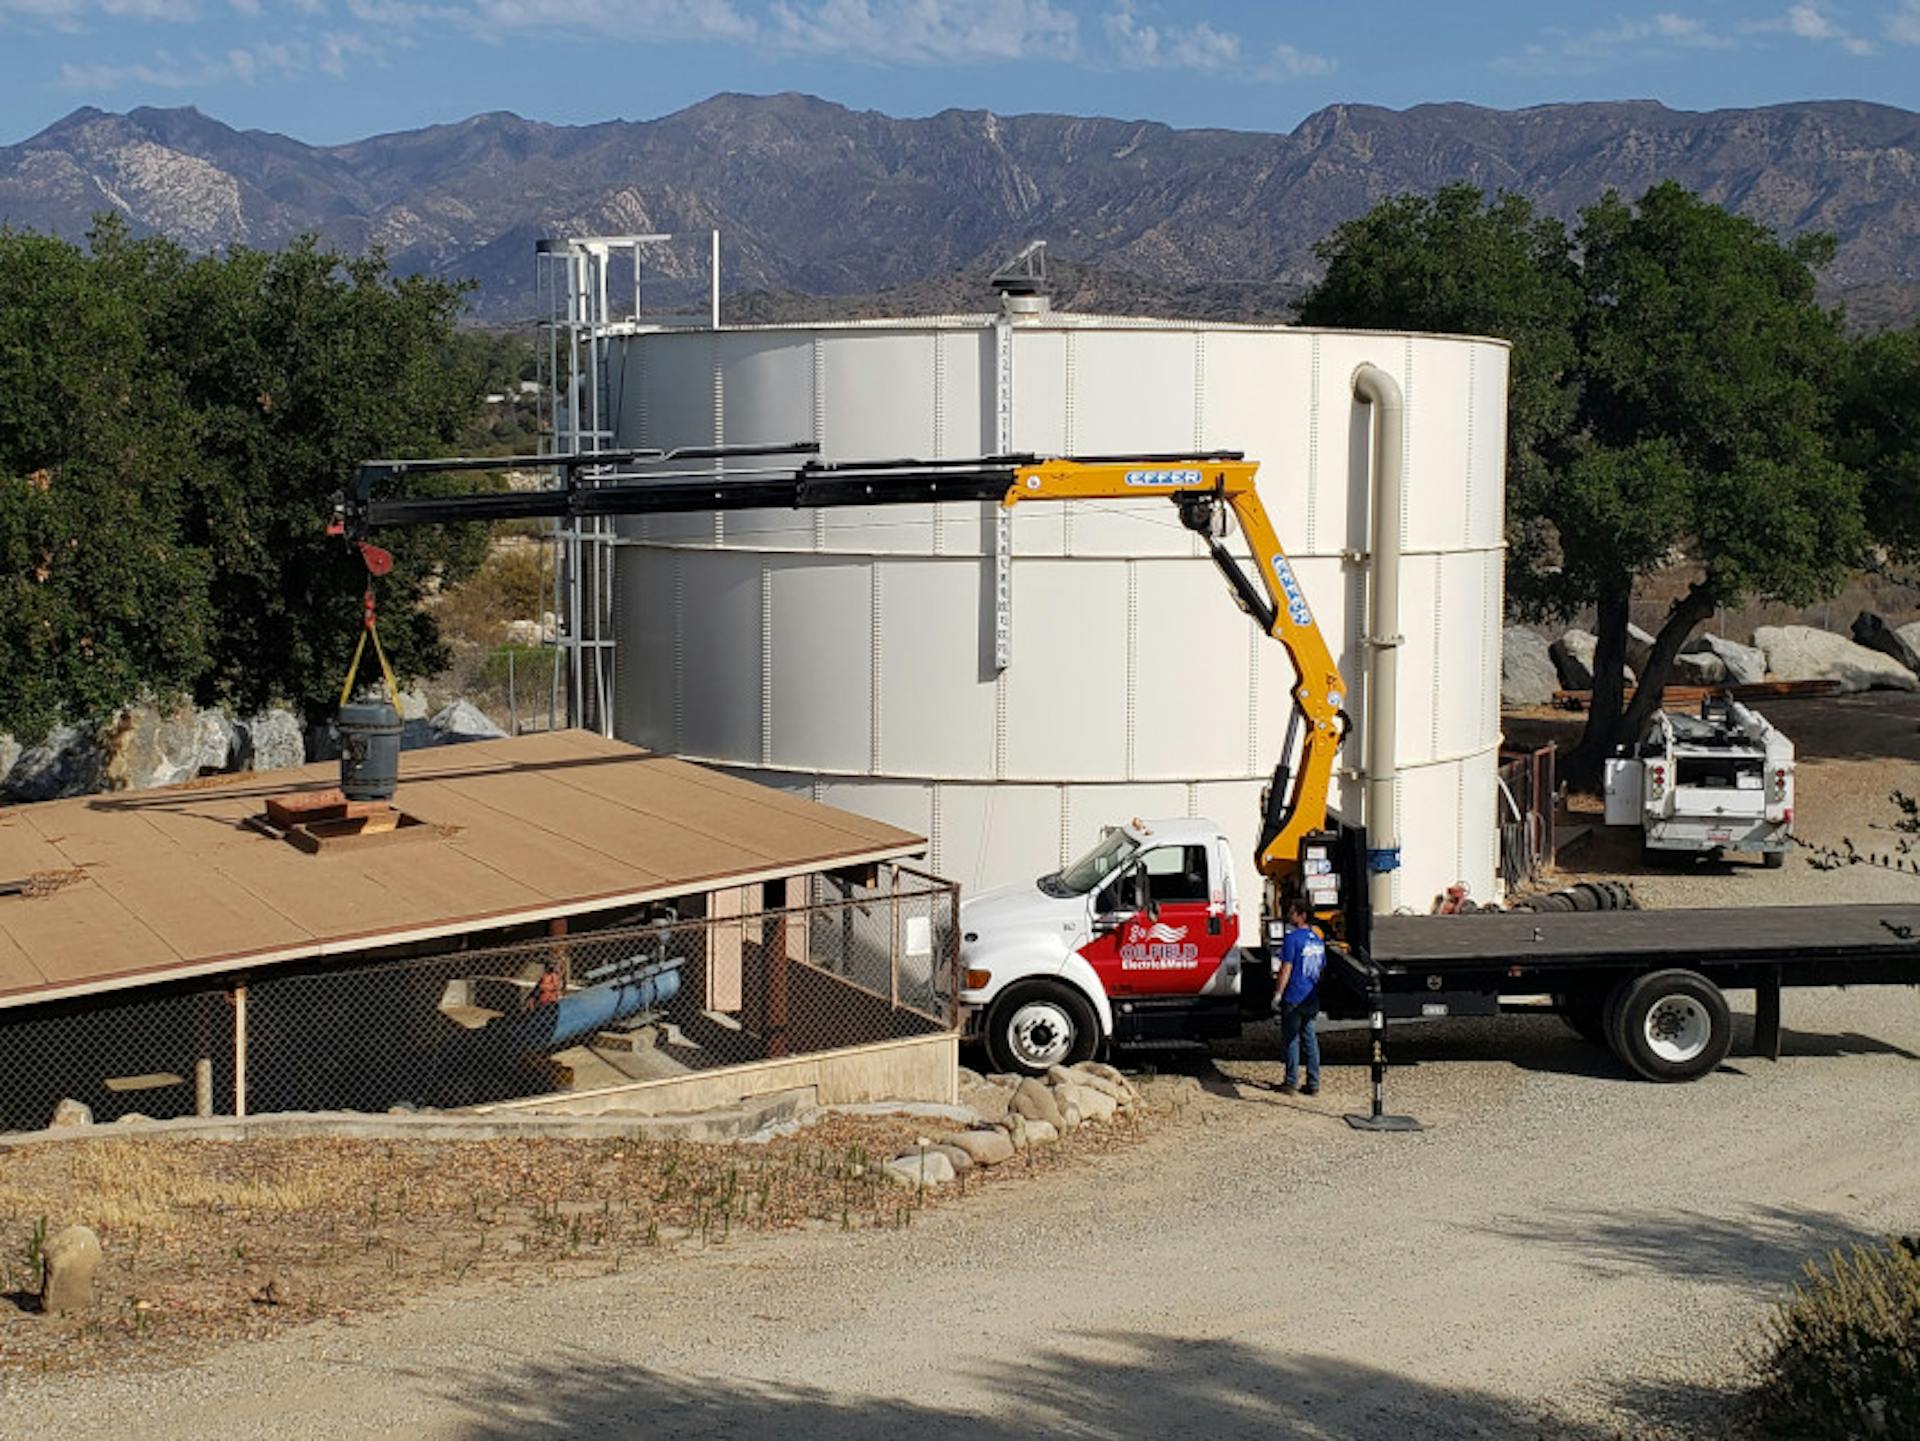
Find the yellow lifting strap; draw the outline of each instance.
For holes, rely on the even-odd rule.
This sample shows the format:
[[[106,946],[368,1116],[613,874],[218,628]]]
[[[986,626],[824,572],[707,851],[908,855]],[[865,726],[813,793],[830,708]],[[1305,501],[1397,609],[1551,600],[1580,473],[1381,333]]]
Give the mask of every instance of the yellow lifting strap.
[[[370,636],[374,652],[378,660],[391,704],[397,715],[401,709],[395,677],[378,635],[375,614],[375,598],[370,584],[363,598],[363,627],[341,690],[340,703],[343,707],[349,702],[358,670]]]

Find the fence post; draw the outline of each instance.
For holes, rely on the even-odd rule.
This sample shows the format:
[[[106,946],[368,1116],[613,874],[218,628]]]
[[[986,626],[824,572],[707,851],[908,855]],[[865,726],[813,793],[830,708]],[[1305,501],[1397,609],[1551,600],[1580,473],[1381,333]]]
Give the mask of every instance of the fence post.
[[[247,985],[240,981],[233,988],[234,1034],[233,1040],[234,1114],[237,1119],[247,1116]]]
[[[195,1061],[195,1115],[201,1118],[210,1117],[213,1113],[213,1083],[211,1058],[201,1057]]]
[[[767,1055],[772,1058],[787,1054],[788,972],[788,935],[789,913],[783,908],[773,913],[771,932],[763,925],[762,932],[767,974]]]
[[[900,868],[891,866],[888,885],[890,916],[890,1006],[897,1010],[899,1005],[900,985],[899,971],[903,951],[902,918],[899,892],[901,876]]]

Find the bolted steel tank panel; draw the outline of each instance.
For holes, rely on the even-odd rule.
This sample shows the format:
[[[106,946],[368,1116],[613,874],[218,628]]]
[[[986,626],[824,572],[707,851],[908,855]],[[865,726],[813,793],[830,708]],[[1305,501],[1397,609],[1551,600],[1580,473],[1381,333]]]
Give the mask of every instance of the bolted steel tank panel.
[[[1208,814],[1231,834],[1242,858],[1241,897],[1252,901],[1258,796],[1284,744],[1293,674],[1282,650],[1237,610],[1203,547],[1166,505],[1145,500],[1033,504],[1012,512],[1012,664],[995,669],[997,507],[972,503],[654,517],[621,522],[616,729],[625,739],[733,769],[928,833],[936,868],[974,888],[1049,870],[1129,816]],[[1356,818],[1363,807],[1370,414],[1351,394],[1353,370],[1368,362],[1392,374],[1406,394],[1398,788],[1403,853],[1395,904],[1421,909],[1455,881],[1483,899],[1494,891],[1507,347],[1494,340],[1178,323],[1044,313],[1003,324],[993,315],[710,331],[643,331],[615,340],[611,381],[619,445],[818,440],[827,460],[1240,449],[1261,463],[1260,489],[1350,688],[1354,726],[1333,795],[1338,810]]]

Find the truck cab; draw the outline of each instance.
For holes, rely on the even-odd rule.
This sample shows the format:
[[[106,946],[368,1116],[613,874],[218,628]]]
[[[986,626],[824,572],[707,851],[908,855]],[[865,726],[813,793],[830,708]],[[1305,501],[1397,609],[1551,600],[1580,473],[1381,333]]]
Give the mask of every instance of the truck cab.
[[[1198,1040],[1236,1035],[1240,1025],[1241,927],[1230,844],[1218,824],[1202,819],[1135,821],[1105,829],[1097,843],[1072,864],[1034,879],[990,890],[964,902],[961,909],[963,991],[969,1033],[981,1037],[996,1070],[1035,1074],[1090,1058],[1112,1042]]]

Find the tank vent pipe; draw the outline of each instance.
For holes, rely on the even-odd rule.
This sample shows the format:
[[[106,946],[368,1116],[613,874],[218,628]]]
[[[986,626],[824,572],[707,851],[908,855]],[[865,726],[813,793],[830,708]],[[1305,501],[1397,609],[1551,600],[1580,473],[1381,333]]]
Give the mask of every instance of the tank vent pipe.
[[[1365,362],[1352,375],[1354,398],[1372,408],[1369,607],[1368,616],[1369,681],[1366,704],[1367,740],[1367,777],[1365,815],[1370,850],[1370,903],[1375,915],[1392,914],[1393,875],[1401,842],[1395,817],[1398,774],[1396,747],[1398,650],[1401,644],[1398,597],[1405,482],[1402,463],[1404,444],[1404,398],[1400,385],[1388,372]]]

